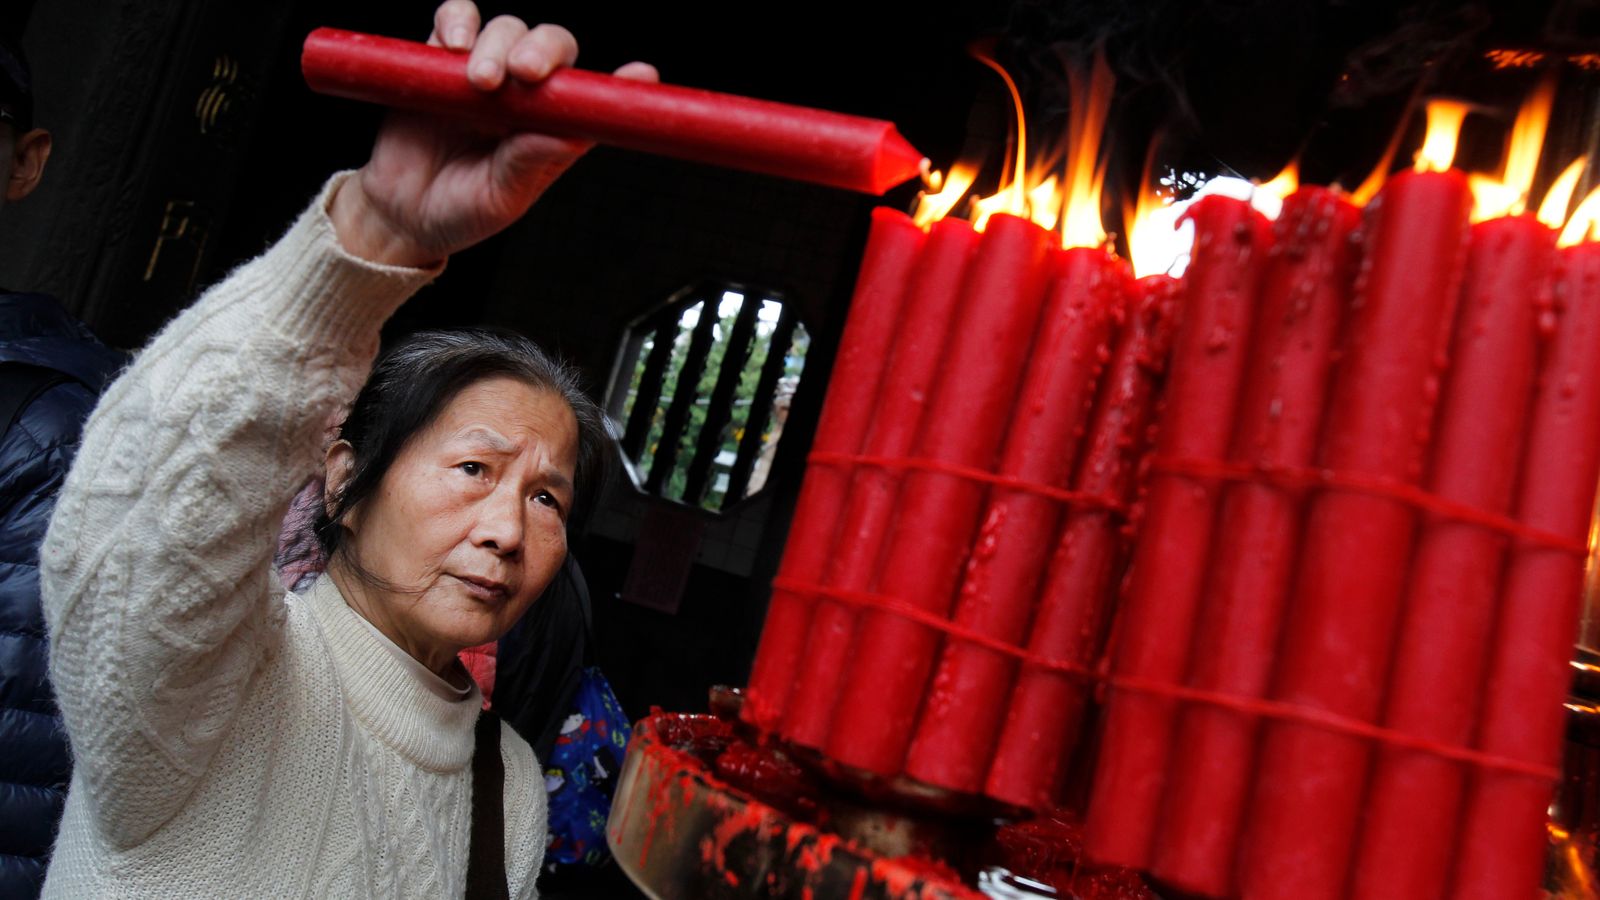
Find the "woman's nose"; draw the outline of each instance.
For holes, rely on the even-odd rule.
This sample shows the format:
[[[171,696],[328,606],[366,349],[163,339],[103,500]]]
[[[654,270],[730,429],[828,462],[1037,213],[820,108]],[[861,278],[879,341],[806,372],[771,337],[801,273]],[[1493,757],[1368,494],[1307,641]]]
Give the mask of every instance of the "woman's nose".
[[[504,556],[514,555],[521,550],[525,531],[524,516],[524,504],[518,491],[502,487],[496,490],[479,504],[478,515],[472,534],[472,540],[475,545],[484,547]]]

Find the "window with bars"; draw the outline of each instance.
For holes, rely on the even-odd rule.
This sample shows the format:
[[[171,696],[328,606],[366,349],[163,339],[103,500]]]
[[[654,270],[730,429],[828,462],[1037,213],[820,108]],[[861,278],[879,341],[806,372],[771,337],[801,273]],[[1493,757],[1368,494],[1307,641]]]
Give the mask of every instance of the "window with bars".
[[[621,429],[621,447],[636,485],[647,493],[713,511],[727,510],[764,487],[811,338],[778,292],[749,285],[708,281],[686,287],[660,308],[633,324],[625,337],[608,396],[608,413]]]

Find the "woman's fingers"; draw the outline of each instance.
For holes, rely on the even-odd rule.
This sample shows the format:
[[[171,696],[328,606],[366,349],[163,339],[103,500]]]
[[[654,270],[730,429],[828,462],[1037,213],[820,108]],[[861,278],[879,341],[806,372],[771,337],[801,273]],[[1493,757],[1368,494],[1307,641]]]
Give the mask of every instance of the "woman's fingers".
[[[428,39],[429,44],[464,52],[472,48],[481,26],[480,14],[473,0],[446,0],[435,11],[433,32]]]
[[[473,45],[467,71],[469,81],[475,86],[483,90],[495,90],[503,82],[506,72],[506,61],[509,53],[528,32],[527,24],[512,16],[498,16],[485,26]]]
[[[629,80],[654,83],[659,81],[659,73],[653,65],[639,61],[635,61],[626,64],[615,70],[613,74],[617,77]]]
[[[509,70],[514,77],[527,81],[540,81],[559,67],[574,65],[578,54],[578,44],[572,33],[563,27],[551,24],[540,24],[521,37],[511,51],[507,61]]]

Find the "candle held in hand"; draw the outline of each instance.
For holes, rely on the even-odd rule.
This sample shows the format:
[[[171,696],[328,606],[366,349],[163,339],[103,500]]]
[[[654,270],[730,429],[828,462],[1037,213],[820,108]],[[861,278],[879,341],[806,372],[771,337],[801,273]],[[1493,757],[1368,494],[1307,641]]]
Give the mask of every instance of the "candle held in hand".
[[[508,83],[489,93],[468,83],[466,54],[415,42],[321,27],[306,37],[301,67],[309,87],[321,93],[439,115],[472,119],[509,130],[527,130],[879,195],[919,174],[925,158],[886,121],[671,85],[644,83],[586,71],[562,68],[537,84]]]

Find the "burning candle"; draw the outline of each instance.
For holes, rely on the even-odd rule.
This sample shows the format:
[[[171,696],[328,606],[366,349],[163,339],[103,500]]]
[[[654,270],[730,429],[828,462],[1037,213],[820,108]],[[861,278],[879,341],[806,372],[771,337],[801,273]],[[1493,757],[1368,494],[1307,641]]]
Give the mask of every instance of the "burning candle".
[[[927,236],[904,214],[885,208],[874,209],[872,226],[813,444],[813,452],[856,454],[877,410],[877,389],[902,310],[904,291]],[[768,730],[776,727],[785,712],[803,651],[814,604],[813,599],[780,589],[772,595],[742,714],[746,720]],[[840,514],[848,495],[850,471],[833,465],[812,465],[803,482],[780,570],[780,577],[814,579],[826,567]]]
[[[561,69],[535,85],[510,82],[489,93],[468,83],[466,54],[413,42],[321,27],[306,37],[301,66],[308,85],[317,92],[442,115],[472,118],[501,128],[532,130],[705,163],[877,194],[916,176],[925,160],[896,130],[891,122],[675,86],[638,82],[581,70]]]
[[[1313,461],[1339,327],[1349,307],[1356,259],[1352,237],[1361,213],[1335,191],[1309,186],[1288,197],[1274,226],[1274,240],[1261,293],[1261,306],[1232,445],[1233,461],[1299,470]],[[1244,697],[1262,697],[1268,689],[1296,554],[1304,492],[1266,483],[1238,483],[1225,487],[1192,655],[1189,684],[1200,689]],[[1218,707],[1192,705],[1182,712],[1152,871],[1164,881],[1187,890],[1221,896],[1230,892],[1238,834],[1252,780],[1258,723],[1254,717]]]
[[[1063,488],[1068,486],[1099,376],[1125,303],[1127,268],[1101,249],[1073,248],[1062,253],[1062,269],[1051,294],[1002,454],[999,475],[1026,482]],[[1015,660],[1006,654],[960,638],[960,632],[946,643],[910,747],[906,773],[929,784],[967,793],[980,791],[1015,670]],[[969,560],[959,592],[955,620],[959,629],[1015,646],[1022,644],[1038,593],[1039,581],[1064,513],[1061,501],[1024,489],[995,488],[984,513],[976,550]]]
[[[908,456],[924,419],[924,410],[945,356],[951,322],[957,321],[965,274],[979,238],[966,221],[948,218],[935,223],[910,281],[907,300],[874,405],[876,409],[861,451],[866,457],[901,458]],[[904,475],[902,471],[863,464],[853,471],[845,510],[835,525],[834,550],[824,567],[810,575],[830,587],[853,591],[868,590],[876,573]],[[819,749],[826,741],[857,616],[854,607],[821,599],[812,618],[797,685],[782,730],[786,738]]]
[[[1361,280],[1330,402],[1320,463],[1333,472],[1415,485],[1419,481],[1464,265],[1471,199],[1465,177],[1459,171],[1411,171],[1392,177],[1372,206]],[[1277,661],[1275,699],[1368,722],[1377,721],[1388,674],[1390,647],[1407,574],[1416,512],[1402,501],[1337,489],[1313,497],[1308,514],[1284,646],[1293,649]],[[1271,722],[1265,732],[1240,887],[1250,897],[1338,898],[1342,896],[1362,801],[1370,744],[1364,739],[1301,723]]]
[[[1269,221],[1242,201],[1210,195],[1191,207],[1196,239],[1176,336],[1156,447],[1158,456],[1216,460],[1227,453],[1260,279],[1272,240]],[[1113,653],[1115,674],[1177,683],[1183,678],[1220,488],[1212,482],[1160,474],[1152,478]],[[1105,727],[1086,822],[1086,849],[1099,862],[1146,868],[1171,745],[1175,700],[1113,689],[1108,702]]]
[[[1133,284],[1129,321],[1118,339],[1099,394],[1072,485],[1077,492],[1122,504],[1130,502],[1155,409],[1160,379],[1170,348],[1181,292],[1180,281],[1156,274]],[[1107,507],[1070,508],[1053,556],[1027,644],[1031,656],[1068,668],[1089,667],[1100,648],[1102,629],[1114,594],[1114,582],[1126,543],[1121,514]],[[996,703],[1007,713],[984,786],[987,795],[1018,806],[1042,810],[1059,804],[1066,767],[1078,743],[1088,686],[1073,672],[1025,664],[1008,699]]]
[[[1013,409],[1054,264],[1046,232],[1028,220],[998,214],[989,220],[965,286],[966,300],[916,445],[918,456],[938,464],[992,471]],[[871,611],[863,614],[845,664],[845,674],[826,752],[833,760],[880,775],[899,775],[921,696],[941,635],[893,611]],[[940,616],[948,616],[951,599],[974,536],[987,486],[954,473],[913,471],[906,476],[875,592]]]
[[[1484,221],[1472,228],[1471,250],[1428,482],[1430,493],[1468,507],[1502,515],[1509,513],[1532,390],[1537,349],[1536,308],[1548,299],[1548,285],[1555,254],[1555,233],[1529,215]],[[1506,537],[1492,528],[1436,517],[1425,524],[1413,564],[1383,722],[1394,730],[1448,746],[1470,746],[1499,591]],[[1457,822],[1465,774],[1459,764],[1420,750],[1381,747],[1370,787],[1354,878],[1354,897],[1444,897],[1454,849],[1455,830],[1440,824]]]
[[[1521,523],[1582,545],[1589,529],[1600,462],[1600,333],[1600,242],[1563,248],[1554,286],[1558,317],[1539,372],[1522,465],[1515,516]],[[1584,564],[1582,557],[1559,548],[1520,543],[1511,554],[1498,616],[1486,690],[1477,728],[1477,747],[1489,753],[1540,766],[1560,766],[1565,715],[1563,701],[1572,678],[1569,662],[1577,629]],[[1537,776],[1485,770],[1476,773],[1469,788],[1450,897],[1463,898],[1533,897],[1540,887],[1546,843],[1545,820],[1554,784]]]

